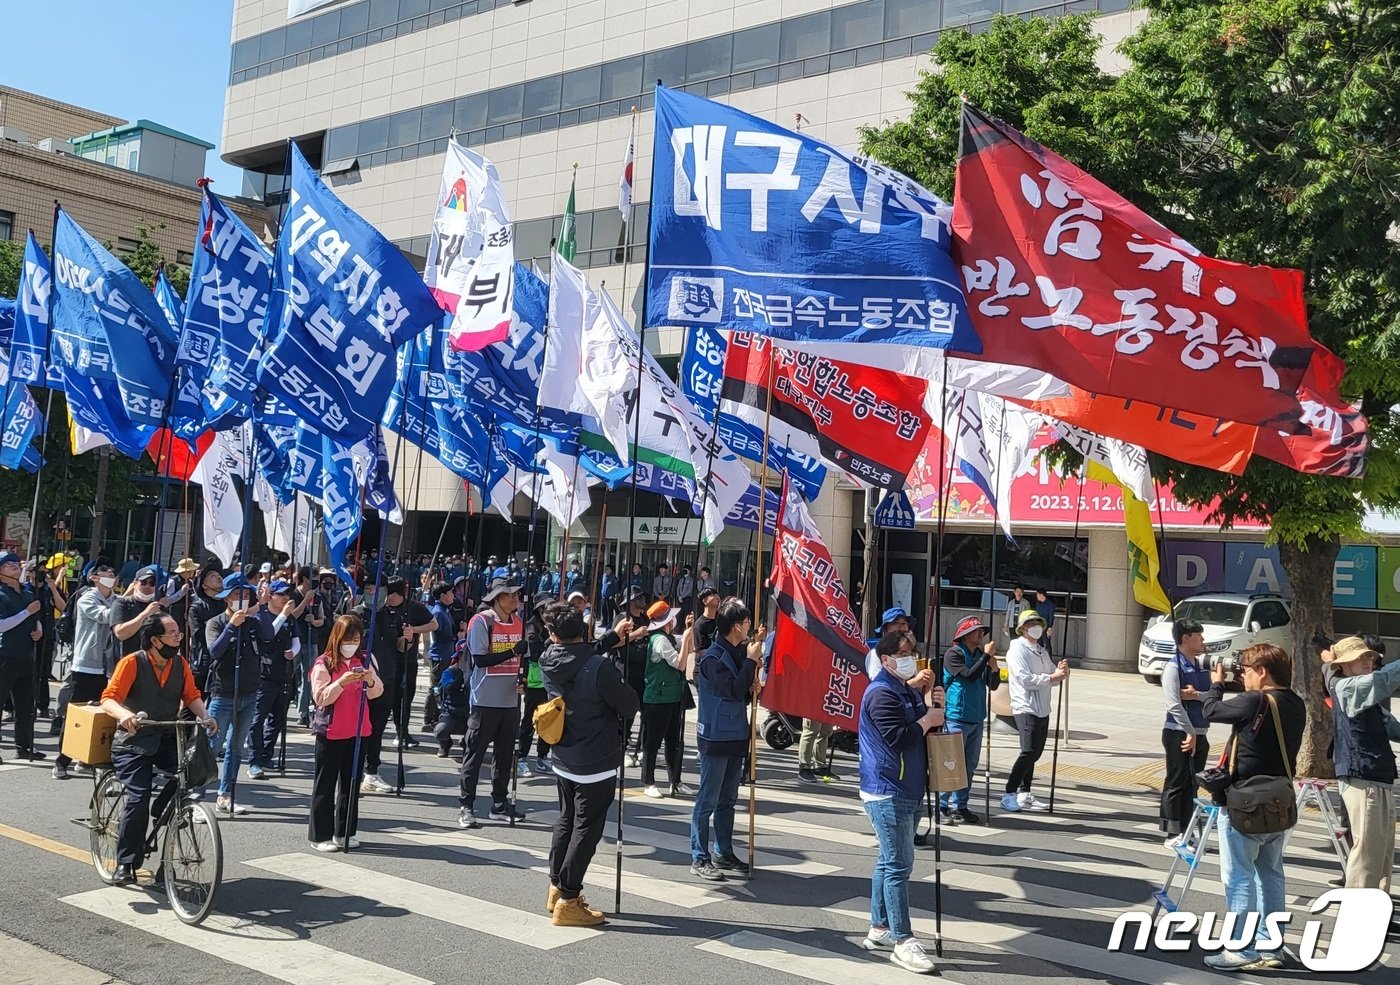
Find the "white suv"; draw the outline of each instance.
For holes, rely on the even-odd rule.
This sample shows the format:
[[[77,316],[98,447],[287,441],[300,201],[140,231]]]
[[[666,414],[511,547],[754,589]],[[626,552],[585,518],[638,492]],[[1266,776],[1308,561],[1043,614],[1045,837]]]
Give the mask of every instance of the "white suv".
[[[1179,602],[1175,607],[1172,617],[1160,616],[1150,623],[1140,641],[1138,669],[1149,682],[1160,685],[1163,668],[1176,651],[1172,631],[1174,620],[1189,619],[1202,624],[1207,653],[1236,653],[1248,646],[1258,643],[1270,643],[1291,652],[1290,610],[1288,602],[1278,595],[1221,593],[1197,595]]]

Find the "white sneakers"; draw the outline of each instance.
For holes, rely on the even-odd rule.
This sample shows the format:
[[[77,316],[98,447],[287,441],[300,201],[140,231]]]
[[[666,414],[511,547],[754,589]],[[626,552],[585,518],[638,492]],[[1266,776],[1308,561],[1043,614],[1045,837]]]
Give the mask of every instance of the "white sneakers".
[[[335,840],[314,843],[313,847],[315,851],[323,853],[334,853],[340,850],[339,845]]]
[[[352,836],[348,840],[348,848],[351,850],[356,850],[360,848],[360,842],[356,837]],[[338,847],[343,848],[347,847],[346,839],[336,837],[335,841]]]
[[[1000,802],[1001,808],[1004,812],[1012,813],[1019,812],[1021,808],[1017,795],[1012,793],[1008,793],[1003,795]]]
[[[866,936],[860,943],[861,948],[868,951],[891,950],[895,947],[895,940],[888,929],[871,927]]]
[[[1021,810],[1036,812],[1048,812],[1049,808],[1048,803],[1040,801],[1028,792],[1022,792],[1017,795],[1017,802]]]
[[[646,797],[653,799],[662,799],[663,795],[657,786],[653,785],[650,785],[645,788],[643,792]]]
[[[385,794],[394,792],[395,788],[384,780],[378,774],[366,774],[362,780],[361,789],[361,793],[378,793]]]
[[[919,974],[931,974],[936,970],[934,963],[928,956],[919,941],[913,937],[909,937],[895,945],[890,960],[896,965],[906,970]]]

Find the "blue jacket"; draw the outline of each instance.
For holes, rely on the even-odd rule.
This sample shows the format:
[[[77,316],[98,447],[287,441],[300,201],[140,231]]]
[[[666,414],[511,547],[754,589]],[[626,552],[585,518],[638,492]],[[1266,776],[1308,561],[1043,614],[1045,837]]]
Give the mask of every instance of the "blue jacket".
[[[432,632],[430,637],[429,654],[431,661],[436,664],[442,665],[451,660],[456,650],[457,623],[448,607],[437,601],[431,606],[430,611],[437,624],[437,629]]]
[[[987,695],[989,690],[996,690],[1000,684],[1000,675],[989,670],[987,654],[980,649],[974,653],[958,641],[944,653],[943,682],[947,696],[946,718],[960,722],[981,723],[987,716]]]
[[[698,693],[697,739],[711,743],[748,741],[750,734],[748,711],[752,686],[757,667],[755,663],[747,658],[747,644],[730,645],[721,637],[717,637],[700,658],[695,675]]]
[[[860,788],[863,793],[917,801],[923,798],[928,780],[927,748],[922,727],[917,722],[929,711],[921,696],[883,668],[866,689],[862,703],[859,722],[860,768]]]

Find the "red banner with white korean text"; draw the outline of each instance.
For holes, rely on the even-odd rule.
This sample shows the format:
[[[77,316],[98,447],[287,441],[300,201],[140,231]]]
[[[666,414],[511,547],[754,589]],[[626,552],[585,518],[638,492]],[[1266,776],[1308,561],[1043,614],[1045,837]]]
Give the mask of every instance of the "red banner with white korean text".
[[[901,490],[931,425],[922,405],[928,381],[868,366],[836,362],[810,351],[774,348],[771,433],[789,447],[814,456],[818,454],[858,479],[884,489]],[[762,337],[734,331],[728,342],[721,395],[727,409],[759,428],[764,427],[768,396],[770,342]]]
[[[760,701],[765,708],[830,724],[851,731],[858,731],[860,707],[867,681],[863,671],[853,670],[783,613],[778,612],[770,669]]]
[[[805,504],[793,488],[784,473],[773,553],[773,570],[769,583],[779,610],[856,673],[862,673],[867,647],[836,567]]]
[[[1086,390],[1223,419],[1299,431],[1299,387],[1313,360],[1338,360],[1308,334],[1300,271],[1249,266],[1205,256],[1089,174],[1009,126],[965,104],[954,210],[954,253],[964,277],[969,310],[989,361],[1037,367]],[[1342,403],[1337,392],[1323,390],[1317,397],[1332,406]]]

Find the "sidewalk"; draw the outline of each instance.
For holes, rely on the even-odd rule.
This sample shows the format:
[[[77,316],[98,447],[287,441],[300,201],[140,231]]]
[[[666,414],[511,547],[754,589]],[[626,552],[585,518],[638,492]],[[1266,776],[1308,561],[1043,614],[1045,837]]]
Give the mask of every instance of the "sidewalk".
[[[43,950],[36,946],[0,932],[0,979],[7,985],[126,985],[104,972],[96,970]]]

